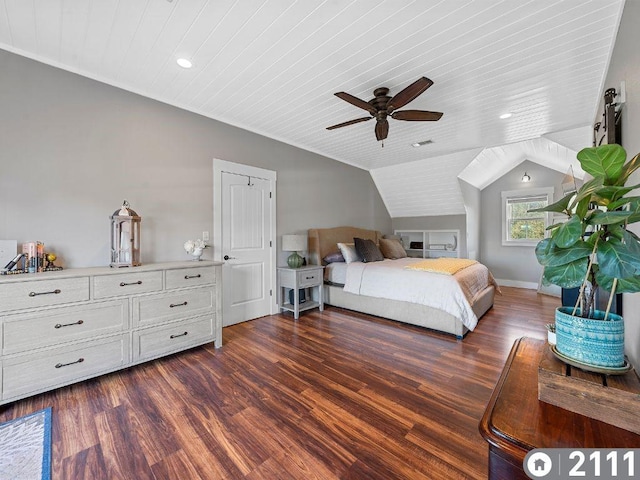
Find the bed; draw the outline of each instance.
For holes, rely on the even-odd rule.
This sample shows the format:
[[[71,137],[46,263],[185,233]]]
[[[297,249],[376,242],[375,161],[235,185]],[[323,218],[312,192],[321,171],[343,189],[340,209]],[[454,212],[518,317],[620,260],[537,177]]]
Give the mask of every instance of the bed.
[[[456,286],[461,272],[451,275],[442,275],[435,273],[413,271],[407,275],[415,275],[408,280],[400,276],[406,274],[407,266],[420,259],[401,259],[367,263],[356,262],[337,266],[333,263],[326,269],[324,289],[326,303],[331,305],[427,328],[450,334],[462,339],[468,331],[473,330],[477,322],[493,305],[494,296],[498,288],[490,273],[482,264],[472,267],[479,272],[486,271],[486,281],[471,293],[464,291],[464,298],[460,299],[460,292],[465,290]],[[327,255],[338,252],[338,242],[352,243],[355,237],[379,243],[382,236],[381,232],[353,227],[335,227],[337,228],[313,229],[308,230],[309,261],[313,264],[326,265],[323,260]],[[387,291],[379,280],[385,269],[389,269],[393,284],[401,283],[409,288],[414,288],[414,296],[420,292],[416,280],[423,282],[423,292],[433,289],[439,292],[440,303],[427,300],[419,304],[412,300],[399,300],[400,296]],[[359,279],[371,279],[370,283],[354,284]],[[401,273],[398,269],[406,271]]]

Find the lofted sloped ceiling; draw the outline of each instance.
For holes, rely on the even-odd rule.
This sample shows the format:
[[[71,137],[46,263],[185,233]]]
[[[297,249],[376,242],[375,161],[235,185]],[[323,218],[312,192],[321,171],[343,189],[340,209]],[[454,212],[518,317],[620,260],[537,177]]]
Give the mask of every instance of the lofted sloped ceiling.
[[[371,174],[390,214],[393,217],[430,216],[464,214],[465,206],[458,179],[462,180],[481,190],[488,186],[519,164],[527,160],[566,174],[571,166],[575,178],[582,179],[585,174],[576,158],[577,151],[545,138],[540,137],[535,139],[479,150],[471,150],[429,159],[371,170]],[[567,140],[581,138],[576,132],[567,132],[555,136]],[[583,140],[588,140],[589,128],[582,129]]]
[[[520,142],[592,125],[625,0],[347,0],[343,1],[241,0],[0,0],[0,48],[276,139],[373,172],[374,178],[387,167],[427,160],[438,169],[442,184],[450,185],[465,166],[460,152],[474,152]],[[390,133],[383,147],[375,139],[373,121],[329,131],[325,127],[368,115],[364,111],[332,95],[340,90],[369,101],[375,88],[386,86],[393,95],[423,75],[433,80],[435,84],[405,108],[445,112],[438,122],[414,122],[390,120]],[[391,182],[378,183],[384,197],[393,197]],[[182,69],[175,61],[182,56],[194,63],[191,69]],[[431,139],[430,145],[414,149],[410,144]],[[498,116],[509,111],[511,118],[502,121]],[[427,214],[416,207],[414,215]]]
[[[371,174],[391,217],[404,217],[465,214],[465,208],[457,177],[477,155],[483,152],[479,149],[469,151],[459,152],[430,159],[383,167],[371,170]]]
[[[566,174],[571,166],[576,178],[582,179],[585,174],[576,158],[577,152],[545,138],[538,138],[512,144],[484,149],[481,153],[474,158],[457,177],[481,190],[489,185],[523,161],[528,160],[548,168],[556,170]]]

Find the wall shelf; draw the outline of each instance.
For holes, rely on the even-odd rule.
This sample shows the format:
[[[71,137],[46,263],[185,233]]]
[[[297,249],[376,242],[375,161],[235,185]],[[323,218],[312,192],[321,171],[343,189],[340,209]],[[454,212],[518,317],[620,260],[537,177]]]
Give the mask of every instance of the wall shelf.
[[[395,230],[394,234],[400,237],[404,247],[409,257],[428,258],[439,258],[443,257],[456,258],[460,257],[460,244],[459,246],[460,230]],[[412,243],[422,245],[422,248],[411,247]]]

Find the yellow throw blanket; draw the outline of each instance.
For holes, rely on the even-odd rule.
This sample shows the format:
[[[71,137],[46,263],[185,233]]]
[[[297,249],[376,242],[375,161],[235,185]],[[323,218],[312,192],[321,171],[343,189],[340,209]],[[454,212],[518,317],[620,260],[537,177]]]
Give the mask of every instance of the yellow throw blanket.
[[[444,258],[429,259],[410,265],[404,267],[405,269],[431,272],[452,275],[463,269],[479,262],[475,261],[477,260],[454,258]]]

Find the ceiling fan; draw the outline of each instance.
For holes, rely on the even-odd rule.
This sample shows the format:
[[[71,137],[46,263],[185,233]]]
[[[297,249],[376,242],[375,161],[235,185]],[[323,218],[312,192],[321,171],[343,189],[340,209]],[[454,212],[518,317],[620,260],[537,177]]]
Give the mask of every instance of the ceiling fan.
[[[396,120],[413,121],[438,121],[444,113],[418,110],[408,110],[396,111],[416,98],[433,85],[433,81],[425,77],[422,77],[392,97],[388,96],[389,88],[381,87],[374,90],[374,98],[367,102],[345,92],[339,92],[334,95],[353,105],[368,111],[371,116],[364,117],[327,127],[327,131],[370,120],[375,117],[376,121],[375,133],[377,140],[381,141],[387,138],[389,129],[388,116]]]

